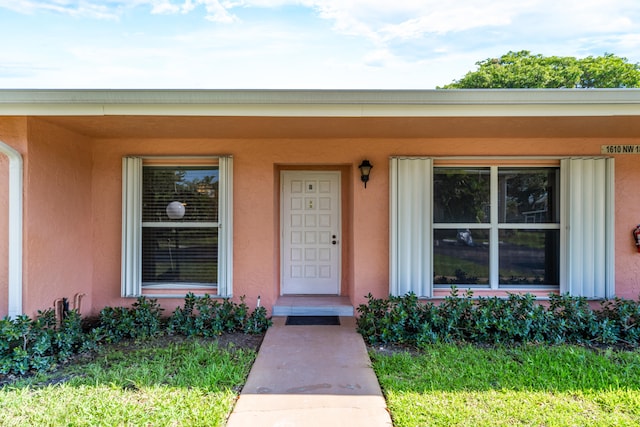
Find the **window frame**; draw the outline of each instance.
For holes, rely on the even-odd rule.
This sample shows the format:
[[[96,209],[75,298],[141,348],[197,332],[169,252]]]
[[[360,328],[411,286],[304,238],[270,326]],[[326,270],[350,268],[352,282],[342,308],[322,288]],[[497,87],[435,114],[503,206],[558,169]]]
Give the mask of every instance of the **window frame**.
[[[221,297],[231,297],[233,293],[232,281],[233,263],[232,213],[233,205],[232,195],[233,191],[232,181],[233,171],[232,156],[127,156],[122,159],[123,166],[122,241],[122,262],[121,297],[138,297],[142,295],[153,297],[179,297],[191,292],[198,294],[206,293]],[[167,227],[175,228],[204,227],[218,229],[217,263],[218,262],[216,283],[212,285],[191,283],[146,283],[142,281],[142,229],[149,227]],[[142,222],[142,206],[143,168],[147,166],[154,167],[190,167],[218,166],[218,222]]]
[[[389,243],[389,290],[391,295],[401,296],[411,292],[422,298],[434,298],[433,261],[433,174],[434,164],[441,166],[486,166],[488,162],[495,166],[538,167],[550,166],[548,162],[560,163],[560,209],[559,288],[556,292],[583,297],[590,300],[598,300],[615,297],[615,158],[610,156],[557,157],[549,156],[443,157],[391,156],[389,167]],[[509,289],[485,289],[496,295],[504,295]],[[537,292],[533,287],[518,287],[515,292]],[[545,297],[549,292],[542,291],[537,294]],[[514,224],[506,223],[505,228],[512,228]]]
[[[537,231],[550,230],[561,230],[562,193],[557,199],[559,213],[557,222],[535,223],[522,223],[500,222],[499,217],[499,177],[500,169],[517,169],[524,170],[528,169],[551,168],[557,169],[557,177],[560,181],[560,161],[523,161],[493,162],[489,160],[483,163],[476,161],[470,162],[458,161],[460,162],[440,161],[434,159],[431,175],[433,198],[435,194],[435,182],[434,177],[438,169],[474,168],[485,169],[489,172],[489,220],[485,222],[436,222],[433,213],[431,226],[433,231],[438,230],[466,229],[473,230],[486,230],[489,235],[489,246],[488,285],[478,283],[445,285],[446,284],[436,284],[433,276],[431,285],[433,289],[448,289],[454,286],[472,289],[502,291],[523,290],[521,289],[558,291],[561,284],[539,284],[517,285],[506,283],[500,284],[500,241],[499,234],[501,230],[533,230]],[[555,185],[556,191],[561,191],[561,183],[557,181]],[[432,250],[430,263],[434,264],[434,252]],[[560,253],[560,242],[558,242],[558,253]],[[432,207],[436,204],[432,202]]]

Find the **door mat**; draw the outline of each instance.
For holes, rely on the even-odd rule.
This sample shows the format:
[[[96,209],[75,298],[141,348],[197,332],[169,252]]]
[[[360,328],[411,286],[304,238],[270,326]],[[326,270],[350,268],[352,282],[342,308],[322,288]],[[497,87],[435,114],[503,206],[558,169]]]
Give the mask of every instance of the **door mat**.
[[[288,316],[285,325],[299,325],[310,326],[333,325],[340,325],[340,321],[338,316]]]

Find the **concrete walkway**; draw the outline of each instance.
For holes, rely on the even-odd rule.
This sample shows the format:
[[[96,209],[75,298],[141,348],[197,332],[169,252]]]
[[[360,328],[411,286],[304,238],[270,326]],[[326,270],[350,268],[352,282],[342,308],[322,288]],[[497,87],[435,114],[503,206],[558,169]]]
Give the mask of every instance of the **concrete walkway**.
[[[340,317],[341,326],[285,326],[286,317],[275,317],[273,326],[268,330],[243,390],[227,423],[227,427],[258,427],[267,426],[290,427],[333,426],[364,427],[393,426],[377,379],[372,369],[363,339],[356,331],[354,317]]]

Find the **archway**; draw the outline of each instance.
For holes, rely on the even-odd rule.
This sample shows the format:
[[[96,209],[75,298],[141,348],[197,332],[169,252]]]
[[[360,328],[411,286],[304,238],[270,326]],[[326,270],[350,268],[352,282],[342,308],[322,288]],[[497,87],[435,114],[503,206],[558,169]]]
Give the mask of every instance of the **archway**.
[[[21,154],[15,149],[0,140],[0,153],[6,156],[9,160],[8,171],[8,247],[8,315],[12,318],[22,314],[22,284],[23,242],[23,162]]]

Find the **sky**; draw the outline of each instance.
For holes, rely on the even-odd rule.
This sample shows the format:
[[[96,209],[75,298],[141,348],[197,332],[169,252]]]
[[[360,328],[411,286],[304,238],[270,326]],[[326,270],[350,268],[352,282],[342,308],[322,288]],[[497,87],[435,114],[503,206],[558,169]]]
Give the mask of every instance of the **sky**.
[[[640,0],[203,0],[0,0],[0,89],[410,89],[431,89],[453,82],[476,68],[476,62],[500,56],[510,51],[526,50],[546,56],[571,56],[579,58],[610,53],[627,58],[632,63],[640,63]]]

